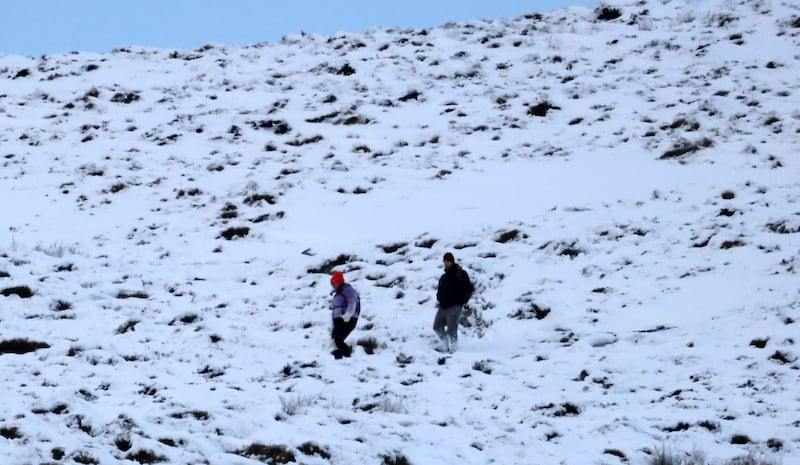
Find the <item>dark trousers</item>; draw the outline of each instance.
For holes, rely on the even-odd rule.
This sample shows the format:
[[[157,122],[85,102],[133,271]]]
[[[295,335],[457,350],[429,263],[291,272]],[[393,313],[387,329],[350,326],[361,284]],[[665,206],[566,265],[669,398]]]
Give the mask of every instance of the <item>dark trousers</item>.
[[[463,307],[462,305],[456,305],[446,308],[439,308],[434,319],[433,329],[440,339],[444,340],[445,336],[448,336],[451,342],[456,342],[458,339],[458,326]]]
[[[352,350],[351,346],[347,345],[344,341],[356,327],[357,322],[357,318],[352,318],[346,324],[342,318],[335,318],[333,321],[332,337],[339,353],[345,356],[350,356]]]

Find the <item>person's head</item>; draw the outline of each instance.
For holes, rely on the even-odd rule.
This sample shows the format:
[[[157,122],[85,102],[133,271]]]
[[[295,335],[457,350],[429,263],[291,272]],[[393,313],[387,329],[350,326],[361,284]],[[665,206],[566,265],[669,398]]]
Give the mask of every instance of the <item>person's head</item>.
[[[454,255],[450,252],[446,252],[443,257],[443,261],[445,269],[449,269],[455,262]]]
[[[332,275],[330,279],[331,286],[335,289],[337,289],[342,285],[346,282],[345,281],[344,276],[342,272],[337,271],[332,274]]]

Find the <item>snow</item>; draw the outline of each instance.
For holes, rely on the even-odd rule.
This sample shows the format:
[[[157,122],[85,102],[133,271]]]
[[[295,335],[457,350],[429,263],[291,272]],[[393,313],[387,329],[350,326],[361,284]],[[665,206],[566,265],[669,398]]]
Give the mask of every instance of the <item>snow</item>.
[[[598,21],[593,10],[571,8],[536,17],[447,24],[441,29],[293,36],[277,44],[180,50],[122,48],[108,54],[77,53],[34,58],[0,56],[0,191],[6,218],[0,234],[0,322],[0,343],[21,339],[49,345],[27,353],[1,353],[0,453],[11,463],[273,463],[258,446],[283,446],[300,463],[361,463],[644,464],[661,447],[681,455],[700,451],[714,464],[755,453],[790,464],[800,449],[797,339],[800,208],[798,150],[798,7],[790,2],[611,3],[624,12],[619,20]],[[455,354],[434,351],[435,289],[445,251],[451,251],[477,284]],[[362,296],[363,317],[348,341],[357,345],[352,359],[331,358],[328,268],[341,270]],[[688,143],[695,149],[675,158],[664,154]],[[554,106],[542,117],[529,111],[543,101]],[[229,228],[249,228],[242,237],[224,238]],[[17,286],[30,287],[33,297],[14,295]],[[338,74],[347,63],[356,73]]]

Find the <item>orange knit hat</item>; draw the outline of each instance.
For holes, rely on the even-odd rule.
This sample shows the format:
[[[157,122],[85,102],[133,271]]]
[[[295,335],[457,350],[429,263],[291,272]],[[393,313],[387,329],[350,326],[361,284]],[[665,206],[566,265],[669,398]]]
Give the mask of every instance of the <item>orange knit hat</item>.
[[[341,284],[345,283],[345,281],[344,276],[342,272],[336,271],[338,272],[334,272],[330,279],[330,283],[333,284]]]

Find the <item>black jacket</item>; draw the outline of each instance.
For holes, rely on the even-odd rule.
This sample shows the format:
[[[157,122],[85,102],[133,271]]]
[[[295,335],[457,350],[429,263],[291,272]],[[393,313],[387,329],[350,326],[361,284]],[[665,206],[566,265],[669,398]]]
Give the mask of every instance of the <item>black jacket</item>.
[[[437,293],[437,299],[441,308],[447,308],[452,306],[465,304],[470,298],[474,288],[466,272],[459,265],[454,263],[441,277],[439,281]]]

